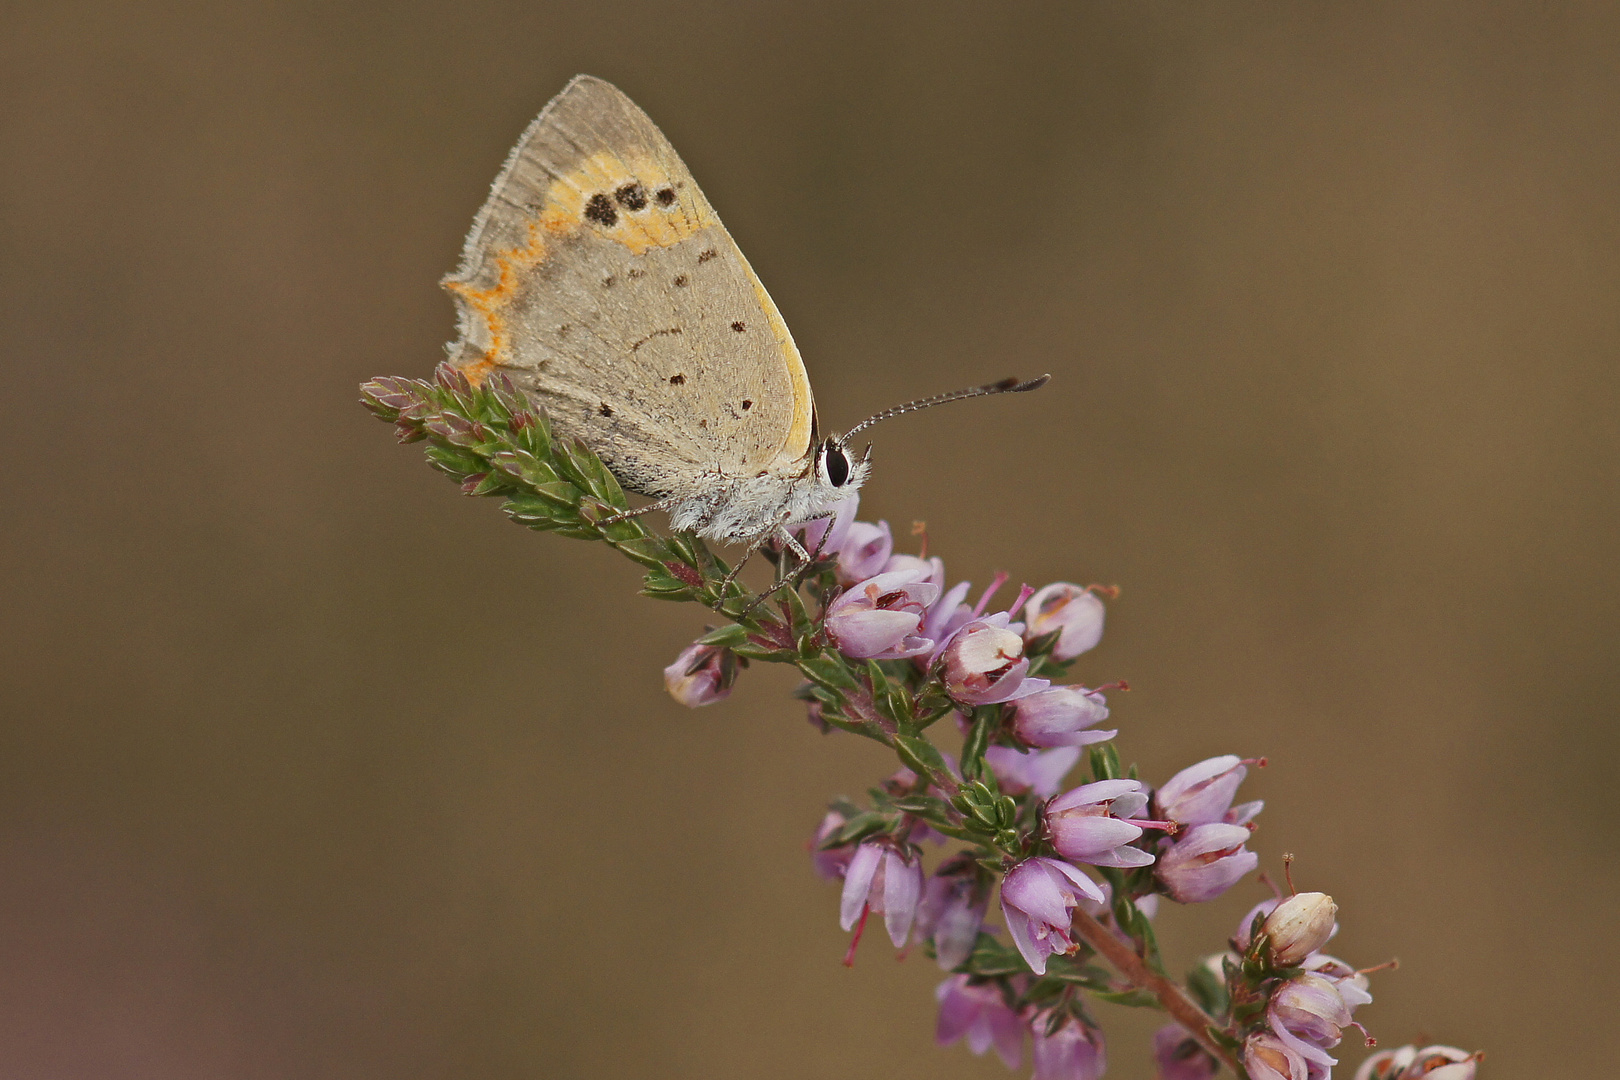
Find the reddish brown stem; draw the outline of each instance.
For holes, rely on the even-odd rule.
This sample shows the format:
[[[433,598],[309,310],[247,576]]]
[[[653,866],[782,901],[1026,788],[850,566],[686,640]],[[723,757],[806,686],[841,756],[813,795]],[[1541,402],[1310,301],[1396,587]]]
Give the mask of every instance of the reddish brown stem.
[[[1077,935],[1118,970],[1132,985],[1153,993],[1169,1014],[1197,1040],[1200,1046],[1239,1076],[1245,1075],[1229,1051],[1211,1038],[1207,1030],[1218,1025],[1176,983],[1153,971],[1131,946],[1117,937],[1099,921],[1077,907],[1073,912],[1073,928]]]

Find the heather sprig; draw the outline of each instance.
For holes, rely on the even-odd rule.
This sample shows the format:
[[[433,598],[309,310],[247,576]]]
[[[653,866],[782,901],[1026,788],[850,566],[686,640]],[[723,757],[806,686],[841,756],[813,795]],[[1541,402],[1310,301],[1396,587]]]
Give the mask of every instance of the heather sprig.
[[[694,534],[659,535],[634,516],[615,476],[581,443],[554,439],[544,414],[499,373],[477,387],[446,365],[430,381],[382,377],[362,386],[363,403],[471,496],[500,497],[505,514],[526,527],[606,543],[643,567],[643,595],[700,604],[724,621],[684,648],[663,673],[672,696],[692,708],[723,699],[749,661],[793,664],[805,679],[798,692],[817,728],[857,733],[892,750],[900,767],[859,802],[835,800],[811,840],[816,873],[842,883],[838,920],[852,934],[845,962],[852,963],[869,917],[877,914],[897,950],[918,946],[950,974],[938,990],[940,1043],[964,1038],[976,1054],[993,1047],[1014,1068],[1030,1039],[1036,1080],[1095,1080],[1107,1065],[1104,1034],[1091,1006],[1096,1001],[1162,1009],[1172,1021],[1153,1038],[1162,1080],[1196,1080],[1226,1069],[1252,1080],[1328,1080],[1354,1009],[1371,1001],[1367,973],[1319,951],[1337,929],[1333,900],[1320,892],[1281,894],[1251,910],[1230,940],[1178,982],[1167,974],[1152,925],[1162,898],[1188,904],[1218,897],[1257,867],[1259,855],[1247,848],[1262,802],[1232,802],[1254,760],[1226,755],[1191,765],[1156,787],[1122,765],[1108,721],[1107,688],[1061,683],[1076,660],[1099,642],[1112,589],[1061,582],[1021,590],[1004,610],[991,610],[1005,574],[971,602],[967,582],[949,586],[939,557],[897,553],[889,524],[855,522],[856,498],[840,504],[834,517],[795,527],[816,561],[792,571],[778,554],[773,588],[757,594]],[[1384,1080],[1431,1075],[1471,1080],[1481,1055],[1434,1047],[1379,1053],[1357,1074]],[[955,757],[935,738],[941,730],[961,737]],[[1001,928],[985,925],[997,892]],[[1084,756],[1086,776],[1064,779]]]

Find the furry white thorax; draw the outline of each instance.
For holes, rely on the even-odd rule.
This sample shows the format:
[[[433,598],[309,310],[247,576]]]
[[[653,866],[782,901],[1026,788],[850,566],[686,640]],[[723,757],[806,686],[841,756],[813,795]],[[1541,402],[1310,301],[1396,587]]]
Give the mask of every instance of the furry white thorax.
[[[830,507],[855,493],[866,480],[870,466],[866,459],[849,461],[849,475],[842,485],[834,487],[826,473],[821,455],[812,448],[815,463],[807,470],[801,466],[791,473],[770,470],[758,476],[741,478],[711,473],[700,493],[681,500],[669,509],[670,524],[677,531],[692,531],[705,538],[726,543],[752,542],[782,527],[824,515]]]

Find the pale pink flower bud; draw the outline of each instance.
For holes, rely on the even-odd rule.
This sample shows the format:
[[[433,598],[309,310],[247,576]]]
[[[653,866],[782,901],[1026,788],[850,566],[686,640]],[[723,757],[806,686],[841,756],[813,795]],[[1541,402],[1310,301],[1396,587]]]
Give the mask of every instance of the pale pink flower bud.
[[[1008,628],[1006,612],[973,621],[958,630],[943,653],[943,675],[947,691],[955,701],[970,705],[994,704],[1037,692],[1050,685],[1044,680],[1025,680],[1030,661],[1023,655],[1023,641],[1019,634]]]
[[[828,606],[825,627],[842,653],[856,659],[892,659],[917,655],[932,650],[934,642],[916,635],[924,613],[938,594],[938,586],[919,580],[913,572],[898,571],[878,575],[854,586],[842,594]]]
[[[1083,898],[1098,902],[1104,898],[1101,889],[1078,869],[1054,859],[1037,857],[1025,860],[1006,874],[1001,886],[1002,913],[1008,931],[1030,968],[1037,974],[1044,974],[1048,955],[1067,954],[1077,948],[1070,935],[1071,913]]]
[[[940,984],[936,990],[939,1012],[936,1030],[936,1043],[945,1046],[965,1036],[970,1050],[976,1055],[981,1055],[992,1046],[1009,1069],[1017,1069],[1021,1062],[1026,1024],[1004,1001],[998,988],[992,984],[973,984],[965,974],[953,976]]]
[[[1221,823],[1211,823],[1195,826],[1183,833],[1160,854],[1155,870],[1156,876],[1171,898],[1181,903],[1202,902],[1220,895],[1258,865],[1258,856],[1244,847],[1250,834],[1246,827]]]
[[[1064,685],[1052,687],[1019,699],[1015,704],[1011,725],[1012,734],[1025,745],[1041,747],[1071,746],[1078,747],[1108,740],[1117,735],[1117,730],[1096,731],[1088,729],[1108,718],[1109,712],[1102,694],[1082,687]]]
[[[738,667],[738,657],[728,649],[694,642],[685,649],[672,664],[664,668],[664,678],[667,690],[681,704],[694,708],[713,703],[728,696],[735,681]]]
[[[1159,1080],[1211,1080],[1221,1068],[1219,1062],[1203,1049],[1187,1030],[1178,1024],[1169,1024],[1158,1029],[1153,1036],[1152,1045]]]
[[[1118,868],[1130,868],[1154,863],[1154,855],[1130,845],[1143,834],[1144,827],[1164,823],[1130,821],[1147,805],[1148,796],[1139,780],[1115,779],[1083,785],[1053,799],[1043,810],[1043,819],[1048,837],[1059,853],[1071,861]]]
[[[893,541],[889,525],[885,520],[875,524],[857,521],[851,524],[837,553],[836,575],[840,583],[846,586],[875,576],[885,571],[892,553]]]
[[[847,931],[851,930],[866,910],[883,915],[887,931],[896,948],[902,947],[909,935],[922,889],[921,863],[913,856],[896,849],[892,844],[868,841],[858,846],[846,873],[840,911],[840,926]]]
[[[1102,601],[1089,590],[1066,582],[1057,582],[1044,587],[1033,594],[1026,606],[1028,622],[1025,635],[1030,640],[1060,630],[1060,635],[1052,653],[1056,660],[1069,660],[1097,646],[1103,631],[1105,610]]]
[[[1305,892],[1285,898],[1268,914],[1259,933],[1271,943],[1272,964],[1277,967],[1295,967],[1326,943],[1335,934],[1337,905],[1323,892]]]
[[[1222,821],[1247,771],[1245,762],[1233,755],[1224,755],[1200,762],[1181,771],[1159,788],[1154,796],[1160,816],[1189,826]],[[1248,817],[1258,812],[1258,807]]]
[[[1032,792],[1041,798],[1051,798],[1060,788],[1064,778],[1077,762],[1081,752],[1078,747],[1065,746],[1043,751],[1026,751],[1009,747],[994,746],[986,749],[984,757],[1003,793],[1016,796]]]
[[[1051,1031],[1052,1013],[1048,1011],[1037,1014],[1032,1020],[1034,1080],[1099,1080],[1106,1070],[1106,1053],[1102,1032],[1072,1018],[1062,1021],[1055,1031]]]
[[[1257,1033],[1250,1036],[1245,1043],[1243,1053],[1243,1065],[1251,1080],[1308,1080],[1308,1066],[1302,1058],[1274,1035],[1267,1033]]]

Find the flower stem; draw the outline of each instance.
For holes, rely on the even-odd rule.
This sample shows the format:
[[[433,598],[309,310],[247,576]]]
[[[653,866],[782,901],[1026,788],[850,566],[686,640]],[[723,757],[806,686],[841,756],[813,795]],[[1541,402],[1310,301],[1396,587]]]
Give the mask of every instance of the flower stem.
[[[1196,1039],[1200,1046],[1240,1077],[1245,1075],[1238,1063],[1228,1050],[1210,1037],[1209,1030],[1218,1026],[1176,983],[1152,970],[1134,950],[1088,913],[1077,907],[1073,911],[1072,927],[1078,936],[1113,965],[1131,984],[1152,993],[1170,1015]]]

